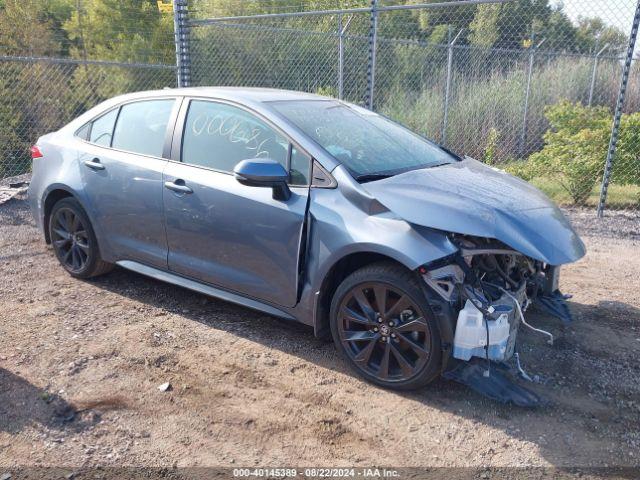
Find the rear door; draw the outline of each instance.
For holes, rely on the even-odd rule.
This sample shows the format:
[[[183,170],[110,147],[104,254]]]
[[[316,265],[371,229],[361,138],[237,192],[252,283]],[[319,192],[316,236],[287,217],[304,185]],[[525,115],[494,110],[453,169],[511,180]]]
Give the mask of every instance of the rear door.
[[[131,102],[115,108],[90,123],[80,155],[80,164],[90,208],[101,233],[100,243],[117,259],[130,259],[154,266],[166,268],[167,246],[164,228],[162,193],[162,172],[168,161],[162,156],[166,150],[166,157],[170,150],[170,138],[177,113],[176,98],[158,98]]]
[[[299,254],[309,192],[308,184],[310,159],[297,148],[275,127],[253,113],[235,105],[207,100],[192,99],[189,103],[185,100],[177,124],[172,157],[164,172],[164,202],[169,253],[169,270],[255,298],[283,306],[294,306],[297,295]],[[291,171],[291,198],[285,201],[273,200],[271,188],[250,187],[240,184],[232,174],[234,166],[242,160],[256,157],[269,158],[280,162]]]

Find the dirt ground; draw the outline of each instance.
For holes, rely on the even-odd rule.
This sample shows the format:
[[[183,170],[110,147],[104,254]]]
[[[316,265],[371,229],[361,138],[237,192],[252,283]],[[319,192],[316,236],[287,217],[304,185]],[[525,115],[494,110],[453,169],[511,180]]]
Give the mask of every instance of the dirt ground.
[[[417,393],[397,393],[374,387],[353,376],[337,356],[332,345],[313,338],[311,330],[119,269],[94,281],[76,281],[62,270],[34,226],[26,202],[19,196],[0,207],[0,472],[18,466],[62,465],[76,467],[101,465],[186,466],[524,466],[569,467],[640,466],[640,239],[638,219],[611,220],[614,224],[589,231],[594,216],[576,219],[589,250],[585,259],[562,270],[561,289],[574,295],[570,305],[576,319],[570,327],[543,315],[531,315],[530,321],[560,337],[552,347],[540,335],[520,332],[524,369],[541,377],[542,383],[531,387],[549,399],[549,406],[526,410],[489,401],[463,386],[442,380]],[[615,238],[615,221],[626,222],[623,238]],[[173,389],[162,393],[157,387],[169,381]]]

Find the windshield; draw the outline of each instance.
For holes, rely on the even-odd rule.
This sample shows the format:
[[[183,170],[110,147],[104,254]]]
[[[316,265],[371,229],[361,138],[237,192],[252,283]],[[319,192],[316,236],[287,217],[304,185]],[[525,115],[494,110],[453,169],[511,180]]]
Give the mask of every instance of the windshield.
[[[274,108],[307,134],[347,168],[358,180],[369,180],[420,168],[430,167],[455,162],[457,157],[398,124],[384,117],[363,108],[330,100],[303,100],[299,101],[278,101],[270,103]]]

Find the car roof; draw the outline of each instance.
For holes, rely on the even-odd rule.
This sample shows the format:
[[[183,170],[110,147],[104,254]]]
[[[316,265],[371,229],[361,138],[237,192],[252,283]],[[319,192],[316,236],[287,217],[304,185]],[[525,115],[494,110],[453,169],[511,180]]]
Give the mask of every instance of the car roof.
[[[269,119],[276,124],[298,143],[307,153],[320,162],[323,167],[330,171],[340,163],[295,125],[276,111],[269,102],[293,100],[338,101],[332,98],[310,93],[287,90],[264,88],[240,87],[205,87],[164,88],[166,89],[134,92],[113,97],[92,108],[72,121],[63,128],[72,134],[85,123],[97,117],[115,106],[128,102],[154,98],[179,96],[207,98],[227,101],[243,105]]]
[[[123,95],[131,99],[162,95],[179,95],[218,98],[236,101],[240,103],[260,103],[276,101],[307,100],[336,100],[327,97],[311,93],[297,91],[268,88],[245,87],[209,86],[200,86],[198,87],[168,88],[160,90],[144,91]]]

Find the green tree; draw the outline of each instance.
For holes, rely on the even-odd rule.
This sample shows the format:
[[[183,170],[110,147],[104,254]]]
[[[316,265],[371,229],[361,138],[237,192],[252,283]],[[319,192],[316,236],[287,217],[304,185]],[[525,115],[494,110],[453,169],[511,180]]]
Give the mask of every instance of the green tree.
[[[487,4],[478,6],[475,16],[469,26],[470,33],[469,38],[470,44],[481,47],[490,48],[499,40],[498,23],[501,4]]]
[[[623,52],[627,43],[627,36],[618,28],[610,25],[606,25],[602,19],[597,17],[590,18],[579,18],[576,30],[576,41],[581,52],[592,52],[603,47],[608,44],[609,46],[609,53],[614,52]]]
[[[22,173],[28,169],[30,158],[28,148],[36,140],[37,136],[60,126],[61,117],[60,112],[64,109],[62,99],[68,89],[64,67],[44,62],[32,62],[4,61],[0,64],[0,147],[0,176]],[[56,0],[6,0],[0,8],[0,44],[5,55],[16,56],[58,56],[64,53],[65,39],[59,27],[61,22],[67,14],[63,2]]]
[[[0,44],[5,55],[20,56],[55,56],[60,53],[61,47],[60,39],[56,34],[55,22],[53,21],[51,12],[46,9],[52,3],[33,0],[7,0],[0,12]]]
[[[82,0],[80,9],[75,9],[69,19],[62,25],[72,43],[71,54],[77,58],[82,58],[86,55],[89,59],[109,60],[128,62],[155,63],[173,63],[175,56],[173,38],[173,19],[171,15],[161,14],[155,1],[147,0]]]

